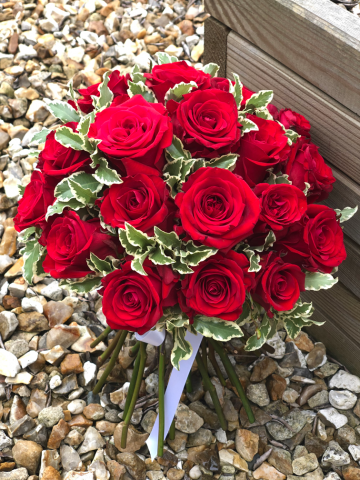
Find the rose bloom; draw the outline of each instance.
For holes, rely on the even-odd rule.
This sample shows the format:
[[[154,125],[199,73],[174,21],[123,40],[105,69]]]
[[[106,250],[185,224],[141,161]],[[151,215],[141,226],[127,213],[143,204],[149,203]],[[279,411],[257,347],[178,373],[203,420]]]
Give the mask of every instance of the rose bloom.
[[[276,108],[276,111],[271,112],[275,120],[277,120],[284,125],[285,128],[293,130],[302,136],[310,138],[310,130],[311,126],[309,121],[302,115],[290,109],[282,109],[278,112]]]
[[[177,84],[182,82],[189,83],[192,81],[196,83],[199,89],[203,90],[210,87],[211,76],[208,74],[189,66],[185,61],[177,62],[154,66],[151,73],[145,73],[146,80],[146,84],[154,93],[158,101],[163,103],[166,93]]]
[[[127,93],[128,87],[128,80],[131,80],[130,74],[120,75],[119,71],[115,70],[109,75],[108,87],[114,95],[114,99],[120,97],[124,101],[130,98]],[[79,89],[78,92],[83,97],[77,101],[80,110],[86,114],[90,113],[94,108],[92,104],[93,102],[92,96],[100,97],[99,89],[100,83],[96,83],[98,84],[92,85],[85,89]],[[75,102],[73,100],[69,100],[69,104],[76,108]]]
[[[105,222],[113,227],[125,228],[125,222],[129,223],[135,228],[144,232],[151,236],[154,234],[154,225],[165,231],[170,231],[172,226],[173,220],[172,215],[175,209],[174,203],[170,197],[168,187],[161,177],[139,174],[134,176],[122,178],[123,183],[117,185],[113,185],[105,191],[103,200],[100,204],[100,210]]]
[[[228,250],[252,233],[254,227],[259,217],[260,211],[259,201],[246,182],[238,176],[226,169],[206,167],[201,168],[191,175],[183,185],[183,191],[176,195],[175,201],[179,209],[179,215],[183,229],[195,241],[211,247]]]
[[[230,321],[234,321],[238,319],[242,312],[246,291],[254,285],[254,274],[248,273],[249,261],[245,255],[233,251],[229,251],[226,256],[219,253],[200,263],[197,267],[193,267],[194,273],[190,275],[185,275],[181,285],[181,291],[179,295],[179,301],[181,308],[192,320],[195,315],[200,314],[209,317],[215,317]]]
[[[266,309],[269,314],[271,306],[277,311],[284,311],[291,310],[295,305],[300,296],[300,292],[305,291],[305,274],[298,265],[287,263],[279,255],[275,251],[262,256],[261,264],[262,268],[256,275],[256,287],[252,293],[253,299]]]
[[[73,173],[88,168],[91,162],[90,156],[88,152],[75,150],[65,147],[55,140],[55,131],[51,131],[47,137],[44,148],[40,153],[39,157],[38,168],[45,174],[50,176],[61,177],[69,176]],[[64,125],[76,133],[77,130],[77,122],[70,122]]]
[[[143,173],[159,175],[164,165],[164,149],[171,145],[173,135],[171,122],[163,105],[147,102],[140,94],[135,96],[118,106],[105,109],[96,114],[95,122],[91,125],[88,136],[102,141],[97,147],[108,156],[113,165],[125,165],[126,170],[128,165],[133,166],[134,173]]]
[[[318,147],[305,138],[300,138],[292,147],[290,156],[284,172],[289,175],[289,180],[301,190],[305,190],[305,182],[310,184],[310,188],[308,194],[308,203],[319,202],[327,198],[333,187],[334,179],[331,168],[326,164],[323,158],[318,151]]]
[[[102,279],[103,288],[101,292],[103,295],[103,312],[107,320],[108,325],[113,329],[128,330],[143,334],[152,328],[163,315],[163,308],[174,306],[177,302],[175,288],[178,278],[169,266],[156,266],[149,260],[145,260],[143,267],[148,276],[141,275],[131,269],[131,262],[129,261],[122,265],[120,269],[109,274]]]
[[[314,271],[320,270],[325,273],[331,273],[333,269],[341,264],[346,259],[346,252],[343,237],[343,231],[337,218],[334,210],[326,206],[320,205],[309,205],[307,211],[307,215],[309,219],[304,230],[304,242],[308,245],[310,253],[309,261],[306,269]]]
[[[24,194],[22,198],[19,202],[17,213],[14,219],[15,229],[19,232],[27,228],[32,227],[45,228],[46,223],[45,218],[48,207],[55,202],[54,191],[56,184],[52,178],[43,175],[40,171],[36,170],[32,173],[30,183],[25,188]]]
[[[70,211],[65,211],[62,216],[55,219],[50,228],[44,231],[39,243],[47,247],[47,254],[43,263],[43,267],[45,271],[55,278],[80,278],[92,273],[87,265],[86,260],[90,258],[90,253],[94,253],[99,259],[104,259],[108,256],[118,257],[119,243],[111,236],[100,231],[100,222],[97,218],[89,221],[82,221],[76,212]]]
[[[293,185],[287,184],[279,184],[271,185],[262,183],[255,186],[254,193],[259,197],[260,201],[261,211],[259,221],[264,223],[270,227],[273,231],[281,230],[285,227],[299,221],[305,215],[307,208],[307,202],[305,194],[299,189]]]
[[[280,163],[287,160],[290,150],[285,133],[279,124],[274,121],[261,118],[254,115],[247,115],[247,118],[255,123],[259,129],[258,131],[250,131],[243,136],[240,143],[240,147],[238,151],[239,155],[234,172],[242,176],[247,183],[252,187],[264,180],[267,175],[270,168],[278,169]]]
[[[167,108],[170,112],[174,127],[174,133],[183,143],[185,148],[191,152],[193,157],[215,158],[238,149],[241,134],[240,129],[241,125],[238,121],[238,112],[235,100],[232,94],[221,91],[217,89],[209,89],[207,90],[200,90],[184,95],[184,100],[179,103],[171,100],[167,103]]]

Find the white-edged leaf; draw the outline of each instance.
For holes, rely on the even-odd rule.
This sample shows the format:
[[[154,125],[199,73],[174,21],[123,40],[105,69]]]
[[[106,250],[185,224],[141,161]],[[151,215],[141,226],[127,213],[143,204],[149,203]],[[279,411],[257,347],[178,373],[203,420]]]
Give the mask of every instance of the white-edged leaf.
[[[39,144],[45,143],[47,136],[50,132],[50,130],[46,128],[44,128],[39,132],[35,133],[34,135],[29,143],[34,143],[38,145]]]
[[[311,290],[318,291],[321,289],[329,289],[338,282],[338,278],[334,278],[331,274],[325,274],[317,272],[306,272],[305,281],[305,290]]]
[[[81,151],[81,150],[85,150],[85,143],[83,137],[79,134],[74,132],[68,127],[63,126],[56,130],[55,138],[59,143],[65,147],[70,148]]]
[[[271,337],[270,334],[272,329],[272,325],[267,315],[265,314],[261,324],[260,328],[256,329],[255,334],[248,339],[246,343],[245,350],[248,351],[252,351],[257,350],[262,347],[265,342]]]
[[[285,129],[285,134],[287,137],[291,142],[291,144],[296,142],[297,140],[300,136],[298,133],[291,129]]]
[[[92,252],[90,254],[90,259],[87,260],[87,263],[90,269],[91,269],[102,274],[102,275],[106,275],[114,271],[114,268],[111,262],[106,260],[103,260],[98,257]]]
[[[191,357],[193,350],[191,345],[186,339],[185,341],[186,330],[183,326],[179,328],[174,328],[173,333],[174,345],[171,354],[171,362],[174,367],[178,370],[180,370],[180,360],[187,360]]]
[[[159,227],[155,226],[154,229],[154,234],[156,239],[159,244],[164,246],[165,248],[172,249],[171,250],[175,248],[179,249],[181,247],[182,243],[178,236],[175,232],[170,232],[170,233],[162,231]]]
[[[241,133],[242,137],[245,133],[249,133],[251,131],[258,131],[259,129],[257,125],[252,121],[245,117],[242,117],[240,116],[239,120],[242,126],[241,131]]]
[[[307,196],[311,186],[309,183],[305,182],[304,181],[305,187],[305,189],[303,191],[304,195]]]
[[[259,252],[262,252],[267,250],[271,247],[272,247],[276,239],[275,233],[271,230],[270,230],[265,239],[265,240],[264,244],[260,246],[252,247],[251,248]]]
[[[134,257],[138,251],[138,247],[131,244],[128,239],[127,237],[127,233],[125,229],[119,228],[118,232],[119,234],[119,239],[122,246],[126,251],[129,255],[133,255]]]
[[[138,247],[144,250],[145,249],[154,246],[154,239],[150,237],[145,233],[139,230],[138,230],[131,225],[129,223],[125,222],[125,226],[127,238],[130,244],[136,247]]]
[[[208,64],[203,66],[202,69],[203,72],[208,74],[212,77],[216,77],[218,73],[220,66],[214,63],[210,63]]]
[[[98,167],[93,175],[94,178],[99,182],[106,185],[110,186],[114,184],[121,184],[122,180],[116,171],[110,168],[109,168],[107,160],[103,157],[96,161],[98,162]]]
[[[87,135],[89,131],[90,125],[94,122],[95,118],[95,112],[93,111],[88,114],[82,117],[78,125],[78,130],[81,135]]]
[[[234,154],[230,154],[224,155],[218,158],[213,159],[209,160],[206,164],[206,166],[213,167],[222,168],[227,169],[231,171],[235,168],[236,162],[239,156],[238,154]]]
[[[70,280],[60,280],[60,286],[65,289],[71,291],[78,293],[86,293],[98,288],[101,286],[101,277],[87,277],[82,281],[74,282]]]
[[[48,207],[45,219],[47,221],[50,216],[57,214],[61,214],[65,208],[69,208],[72,210],[76,211],[84,207],[84,204],[83,204],[74,198],[71,199],[65,202],[63,202],[56,200],[53,205],[52,205]]]
[[[252,318],[251,311],[251,307],[250,302],[246,299],[243,305],[243,307],[242,312],[240,316],[236,321],[236,322],[240,327],[246,324],[247,323],[251,322]]]
[[[180,259],[179,259],[172,265],[172,269],[182,275],[183,274],[190,274],[194,273],[192,269],[185,264],[180,261]]]
[[[130,98],[136,95],[141,95],[147,102],[152,103],[157,103],[156,97],[155,96],[153,92],[143,83],[142,82],[136,83],[129,81],[128,82],[128,88],[127,92]]]
[[[131,74],[131,78],[134,83],[138,83],[140,82],[144,83],[146,82],[146,78],[145,77],[140,71],[140,69],[138,65],[135,65],[132,70]]]
[[[173,135],[173,140],[171,145],[165,149],[167,152],[173,160],[183,159],[187,159],[187,160],[191,159],[191,154],[189,151],[185,150],[183,145],[181,141],[178,137],[174,136]]]
[[[162,245],[157,245],[154,250],[150,253],[149,258],[155,265],[169,265],[175,263],[175,260],[164,253],[164,249],[163,249]]]
[[[26,242],[32,235],[36,233],[36,227],[29,227],[19,233],[18,237],[19,241],[24,242]]]
[[[245,110],[252,109],[250,110],[261,109],[267,107],[270,102],[271,104],[271,102],[273,98],[273,91],[267,90],[260,90],[252,95],[246,102],[245,106]]]
[[[268,120],[273,120],[273,116],[272,116],[269,111],[266,107],[264,108],[258,108],[253,111],[253,112],[257,117],[262,118]],[[289,142],[289,139],[288,140]]]
[[[80,202],[86,205],[94,203],[97,197],[97,192],[101,190],[102,184],[95,179],[93,175],[83,172],[79,172],[74,174],[68,178],[70,189],[76,199]]]
[[[197,88],[197,86],[196,82],[192,81],[190,81],[190,83],[181,82],[173,87],[169,89],[165,95],[165,102],[171,100],[179,101],[184,97],[182,96],[190,92],[193,88]]]
[[[64,179],[60,181],[57,185],[55,189],[54,194],[58,201],[63,202],[69,201],[70,200],[74,198],[73,193],[71,192],[69,183],[68,178],[64,178]]]
[[[226,321],[218,318],[212,317],[208,317],[200,315],[195,316],[193,326],[196,331],[206,337],[209,337],[221,341],[227,341],[235,337],[240,337],[244,335],[240,327],[234,322]]]
[[[19,184],[17,185],[18,189],[19,195],[21,198],[24,194],[26,186]]]
[[[48,104],[47,107],[53,116],[59,119],[64,123],[73,122],[80,122],[80,116],[73,107],[69,104],[65,102],[59,101],[55,101]]]
[[[23,276],[26,281],[31,285],[34,274],[34,271],[37,267],[37,262],[41,259],[44,247],[41,246],[36,239],[34,240],[28,240],[23,251],[23,258],[24,262],[23,271]]]
[[[289,176],[286,174],[281,175],[277,176],[273,173],[271,172],[268,178],[263,182],[271,185],[278,184],[291,184],[293,183],[289,180]]]
[[[339,216],[340,214],[340,220],[339,218],[340,223],[347,221],[353,217],[358,210],[358,206],[353,207],[355,208],[347,207],[346,206],[343,210],[337,209],[335,209],[335,211]]]
[[[253,250],[248,247],[242,252],[245,253],[249,261],[250,265],[248,271],[251,272],[257,272],[261,270],[260,260],[260,256]]]
[[[148,247],[150,248],[138,256],[137,254],[131,262],[131,268],[135,271],[141,275],[146,276],[148,276],[143,267],[143,264],[145,260],[148,256],[151,251],[151,247]]]
[[[243,92],[242,94],[243,85],[240,80],[239,75],[233,73],[234,81],[235,79],[235,84],[233,85],[230,81],[230,87],[229,91],[233,94],[238,109],[240,109],[242,100],[243,98]]]
[[[108,107],[111,103],[113,99],[114,96],[112,92],[109,88],[108,86],[110,71],[108,71],[104,74],[102,83],[99,85],[98,90],[100,95],[99,96],[97,102],[97,107],[98,109],[102,109]]]
[[[174,63],[178,61],[177,57],[173,56],[171,56],[168,54],[164,52],[157,52],[156,55],[158,62],[159,66],[160,65],[171,63]]]

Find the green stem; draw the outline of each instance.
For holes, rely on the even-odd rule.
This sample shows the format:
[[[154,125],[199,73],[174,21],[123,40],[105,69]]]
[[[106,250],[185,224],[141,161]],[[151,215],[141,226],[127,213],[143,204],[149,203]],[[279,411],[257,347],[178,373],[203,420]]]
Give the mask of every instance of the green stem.
[[[203,362],[205,366],[207,372],[207,347],[206,338],[204,337],[202,341],[202,356]]]
[[[186,389],[187,393],[192,393],[193,391],[191,376],[191,373],[189,373],[189,374],[186,381]]]
[[[139,350],[140,345],[140,341],[137,341],[135,345],[130,349],[129,353],[130,357],[135,357]]]
[[[163,456],[164,436],[165,427],[164,422],[165,424],[165,409],[164,400],[165,388],[164,384],[165,366],[165,352],[164,343],[160,346],[159,357],[159,366],[158,373],[159,381],[158,379],[159,385],[158,395],[159,399],[159,419],[158,442],[158,449],[157,454],[160,458]]]
[[[141,342],[140,345],[140,361],[138,373],[133,395],[126,415],[124,419],[122,430],[121,443],[121,448],[126,448],[127,438],[127,434],[130,422],[135,406],[138,396],[142,380],[145,367],[146,357],[146,347],[145,343]]]
[[[94,394],[98,394],[101,390],[106,381],[107,378],[113,369],[115,365],[117,359],[124,342],[126,337],[128,333],[128,331],[122,331],[120,338],[115,348],[108,365],[104,371],[100,379],[96,385],[93,391]]]
[[[229,359],[222,346],[221,346],[216,342],[213,339],[209,338],[209,342],[214,348],[220,357],[226,370],[230,380],[232,384],[236,389],[242,402],[248,417],[250,423],[255,423],[255,418],[250,405],[243,388]]]
[[[172,422],[168,435],[170,440],[174,440],[175,438],[175,418]]]
[[[140,364],[140,355],[138,354],[135,361],[134,366],[134,367],[131,379],[128,392],[127,394],[125,406],[123,414],[123,418],[125,418],[129,408],[130,404],[134,391]]]
[[[197,364],[202,377],[206,388],[210,394],[217,414],[220,422],[221,427],[225,432],[227,429],[227,422],[223,413],[217,393],[215,387],[211,381],[209,377],[204,363],[202,358],[199,352],[196,357]]]
[[[90,348],[94,348],[102,341],[107,337],[112,330],[110,327],[107,327],[90,345]]]
[[[214,348],[210,342],[209,347],[209,358],[220,381],[222,385],[222,386],[226,387],[226,382],[224,377],[219,366],[215,356]]]
[[[110,357],[114,350],[123,332],[120,330],[110,342],[108,348],[99,356],[98,361],[98,366],[100,366]]]

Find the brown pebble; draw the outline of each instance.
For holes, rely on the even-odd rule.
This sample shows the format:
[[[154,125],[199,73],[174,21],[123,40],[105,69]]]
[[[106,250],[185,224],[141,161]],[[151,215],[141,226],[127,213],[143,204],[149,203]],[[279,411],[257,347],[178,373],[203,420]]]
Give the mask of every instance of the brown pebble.
[[[19,33],[14,32],[10,38],[9,42],[8,49],[9,54],[15,54],[18,48]]]
[[[63,375],[68,375],[73,373],[78,374],[82,373],[84,371],[82,361],[81,363],[80,355],[78,354],[68,354],[64,359],[61,364],[60,367],[62,376]]]
[[[17,233],[14,227],[6,227],[1,241],[0,248],[0,255],[9,255],[11,258],[16,252],[16,247]]]
[[[67,320],[69,320],[72,315],[74,311],[72,307],[62,302],[50,301],[44,307],[44,316],[48,319],[50,327],[54,327],[58,325],[64,324]]]
[[[58,423],[58,424],[53,427],[48,441],[47,448],[50,449],[58,449],[60,446],[61,442],[66,436],[69,432],[70,431],[70,427],[69,426],[65,420],[61,419]]]
[[[15,308],[21,307],[21,301],[19,298],[11,296],[12,295],[5,295],[3,299],[3,305],[6,310],[11,310]]]
[[[61,478],[62,478],[60,474],[55,468],[51,466],[47,466],[44,470],[42,477],[41,476],[42,480],[61,480]]]
[[[15,462],[5,462],[0,464],[0,471],[3,472],[8,472],[14,469],[16,465]]]
[[[183,35],[193,35],[195,32],[193,25],[193,23],[189,20],[182,20],[178,25]]]
[[[92,420],[98,420],[102,419],[105,415],[105,411],[103,407],[101,405],[97,404],[89,404],[84,408],[83,413],[83,414],[87,419]]]
[[[84,416],[80,414],[75,416],[68,422],[68,425],[71,427],[76,427],[74,426],[80,427],[84,427],[86,428],[93,425],[93,422],[84,417]]]
[[[287,386],[286,381],[284,378],[276,374],[272,374],[271,377],[268,378],[266,383],[270,396],[273,401],[276,401],[282,399],[282,396],[285,391]]]

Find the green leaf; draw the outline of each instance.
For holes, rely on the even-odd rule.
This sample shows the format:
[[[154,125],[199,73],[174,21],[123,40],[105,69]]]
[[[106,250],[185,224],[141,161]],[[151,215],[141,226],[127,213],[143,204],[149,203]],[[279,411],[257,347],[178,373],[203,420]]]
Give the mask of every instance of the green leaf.
[[[358,206],[353,207],[355,208],[347,207],[346,206],[343,210],[335,209],[335,211],[339,216],[340,214],[340,223],[347,221],[353,217],[358,210]]]
[[[220,66],[214,63],[210,63],[202,67],[202,71],[205,73],[209,74],[212,77],[216,77],[218,73],[219,67]]]
[[[240,316],[236,321],[236,322],[240,327],[248,323],[252,320],[251,310],[251,306],[249,301],[247,300],[246,299],[243,305],[243,309],[242,312]]]
[[[50,103],[49,103],[47,107],[54,117],[60,119],[63,123],[72,122],[80,122],[80,116],[76,111],[70,104],[60,101],[55,101]]]
[[[68,178],[64,178],[61,182],[58,183],[55,189],[54,194],[58,201],[62,202],[66,202],[74,198],[72,192],[71,192],[69,183]]]
[[[284,319],[284,325],[287,333],[291,339],[295,339],[297,337],[301,330],[303,326],[307,326],[306,325],[305,321],[304,323],[301,318],[287,317],[289,318]]]
[[[70,280],[60,280],[60,286],[65,289],[71,291],[78,293],[87,293],[101,286],[101,277],[87,277],[82,281],[74,282]]]
[[[180,139],[175,136],[173,136],[173,140],[171,145],[166,149],[168,154],[175,160],[182,159],[187,159],[187,160],[191,159],[191,154],[189,151],[185,150],[183,145]]]
[[[47,135],[50,133],[50,130],[46,128],[43,128],[41,131],[36,133],[32,138],[30,142],[30,143],[34,143],[38,144],[45,143]]]
[[[189,266],[197,266],[200,262],[205,260],[211,256],[217,253],[217,249],[209,247],[203,245],[199,246],[194,245],[193,241],[191,240],[184,244],[185,250],[180,250],[181,261]]]
[[[98,258],[95,254],[91,252],[90,255],[90,260],[87,261],[89,268],[104,275],[106,275],[114,271],[114,268],[111,262]]]
[[[85,205],[93,204],[97,198],[97,192],[101,190],[102,184],[95,179],[93,175],[82,172],[78,172],[69,177],[68,180],[71,191],[77,200]]]
[[[305,188],[303,192],[306,197],[308,194],[308,192],[311,186],[309,183],[305,182],[304,181],[305,185]]]
[[[266,108],[258,108],[260,109],[255,109],[253,112],[257,117],[262,118],[268,120],[273,120],[273,118],[268,109]]]
[[[218,158],[212,159],[207,162],[206,166],[213,167],[222,168],[227,169],[231,171],[235,168],[236,162],[239,156],[238,154],[228,154],[222,156]]]
[[[261,90],[256,93],[253,94],[246,102],[245,106],[245,110],[252,109],[250,110],[265,108],[272,101],[273,97],[273,91],[267,90]]]
[[[182,275],[183,274],[190,274],[194,273],[192,269],[190,269],[187,265],[183,263],[179,260],[178,260],[172,265],[172,269]]]
[[[259,129],[255,122],[254,122],[250,120],[245,117],[242,117],[240,116],[239,120],[242,126],[241,131],[241,133],[242,137],[245,133],[249,133],[251,131],[258,131]]]
[[[265,314],[261,325],[259,329],[257,329],[255,334],[249,338],[246,343],[245,350],[248,351],[253,351],[258,349],[262,347],[265,342],[270,338],[270,333],[272,330],[272,325],[267,315]]]
[[[175,263],[175,260],[165,254],[162,245],[158,245],[154,251],[149,255],[149,259],[156,265],[169,265]]]
[[[178,159],[172,161],[168,161],[164,168],[164,175],[168,176],[169,178],[171,177],[175,177],[179,179],[180,181],[181,175],[182,163],[183,159],[182,158],[178,158]]]
[[[81,119],[78,125],[78,130],[81,135],[87,135],[89,131],[90,125],[94,122],[95,118],[95,112],[93,111],[88,114],[88,115],[81,117]]]
[[[56,130],[55,137],[56,141],[57,141],[65,147],[70,148],[81,151],[81,150],[85,150],[85,144],[84,140],[81,135],[72,131],[69,127],[63,126]]]
[[[23,242],[26,242],[32,235],[36,233],[36,227],[30,227],[22,231],[21,232],[19,235],[19,240]]]
[[[125,229],[119,228],[119,239],[121,244],[128,254],[134,256],[138,252],[138,248],[137,246],[133,246],[129,241],[127,237],[127,233]]]
[[[19,195],[22,197],[24,195],[25,189],[26,187],[23,185],[19,184],[18,187]]]
[[[185,341],[186,329],[182,327],[180,328],[175,328],[173,331],[174,345],[171,354],[171,362],[174,367],[178,370],[180,370],[180,360],[187,360],[191,357],[193,350],[191,345],[186,339]]]
[[[65,202],[63,202],[56,200],[54,204],[48,207],[45,219],[47,221],[49,217],[55,214],[61,214],[65,208],[69,208],[72,210],[76,211],[85,206],[80,202],[74,198],[72,198],[72,199]]]
[[[259,255],[255,253],[256,252],[248,247],[244,250],[243,254],[244,252],[248,258],[250,265],[248,271],[251,272],[257,272],[261,270],[260,260],[260,256]]]
[[[98,167],[93,176],[97,181],[103,184],[110,186],[114,184],[121,184],[122,182],[121,178],[115,170],[109,168],[107,160],[103,157],[96,161],[98,162]]]
[[[178,61],[177,57],[173,56],[171,56],[168,54],[164,52],[158,52],[157,51],[156,56],[158,60],[158,64],[161,65],[170,63],[174,63]]]
[[[100,94],[100,95],[97,99],[97,107],[98,109],[102,109],[108,107],[111,103],[113,99],[114,96],[108,86],[109,78],[109,76],[111,72],[108,71],[104,74],[102,83],[99,85],[98,90]]]
[[[127,238],[130,244],[136,247],[139,247],[144,250],[148,247],[150,247],[154,246],[154,239],[148,236],[148,235],[141,231],[136,229],[131,225],[129,223],[125,222],[125,226]]]
[[[156,239],[158,243],[166,248],[171,249],[177,248],[177,249],[181,247],[182,243],[178,236],[175,232],[172,232],[168,233],[163,231],[159,228],[155,226],[154,229],[154,234]]]
[[[151,90],[143,83],[139,82],[140,83],[136,83],[129,81],[128,82],[128,87],[129,87],[127,92],[130,98],[131,97],[140,94],[147,102],[152,103],[157,103],[156,97],[155,96]]]
[[[266,237],[264,244],[260,246],[252,247],[255,250],[259,252],[262,252],[268,249],[273,246],[274,242],[276,241],[276,237],[273,231],[271,229]]]
[[[291,142],[291,144],[296,142],[297,140],[300,136],[298,133],[293,130],[289,129],[285,129],[285,134],[287,137]]]
[[[138,65],[135,65],[132,70],[131,74],[131,78],[134,83],[138,83],[140,82],[144,83],[146,82],[146,78],[145,77],[140,71],[140,69]]]
[[[206,163],[205,159],[199,158],[201,159],[194,159],[194,162],[192,167],[192,171],[195,172],[199,169],[205,167],[206,167]]]
[[[293,183],[289,180],[289,176],[286,174],[277,176],[273,173],[270,173],[269,178],[264,182],[271,185],[278,184],[291,184]]]
[[[199,315],[195,316],[193,326],[198,333],[200,333],[206,337],[209,337],[221,341],[227,341],[235,337],[239,337],[243,336],[243,333],[239,326],[234,322],[227,321],[217,318],[213,317],[209,317]]]
[[[242,92],[243,86],[238,75],[234,73],[233,72],[233,76],[235,80],[235,84],[233,85],[230,81],[230,87],[229,92],[233,94],[237,105],[238,109],[240,109],[243,96]]]
[[[311,290],[318,291],[321,289],[329,289],[338,282],[338,278],[334,278],[331,274],[325,274],[317,272],[306,272],[305,283],[305,290]]]
[[[37,264],[40,259],[41,259],[43,251],[43,247],[39,244],[37,240],[33,240],[27,241],[27,242],[23,251],[23,261],[24,259],[23,275],[24,279],[30,284],[32,283],[32,280],[35,273],[35,269],[38,269]]]
[[[148,276],[143,267],[143,264],[145,260],[148,256],[151,251],[151,248],[150,248],[143,253],[139,255],[135,256],[131,263],[131,268],[135,271],[141,275],[146,276]]]
[[[165,102],[171,100],[179,101],[184,97],[182,96],[190,92],[193,88],[197,88],[197,84],[193,81],[189,83],[182,82],[169,89],[165,95]]]

